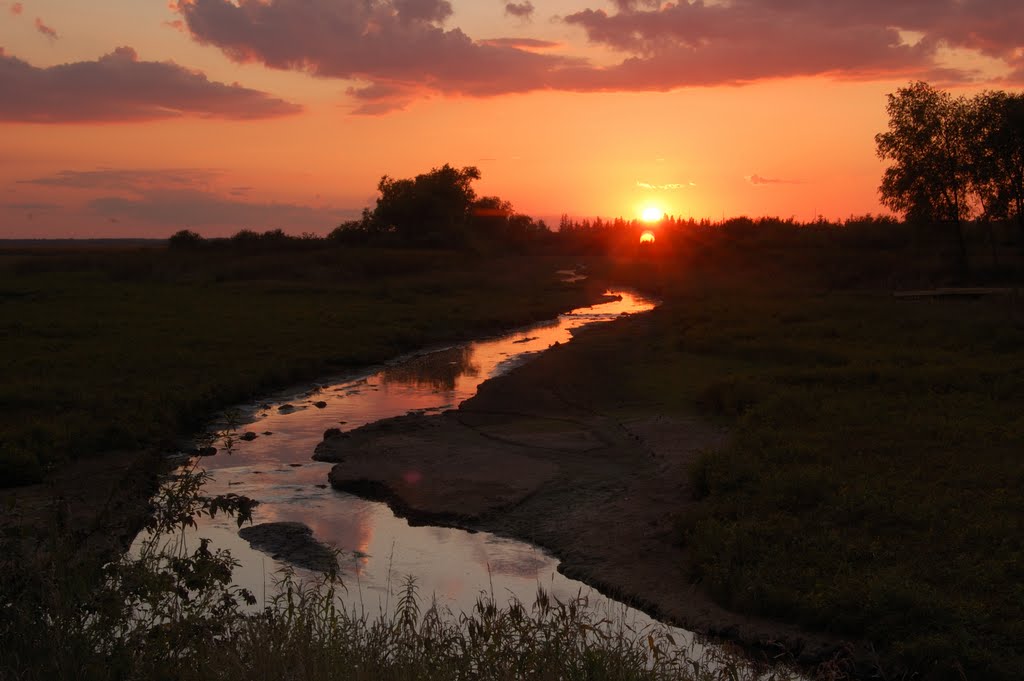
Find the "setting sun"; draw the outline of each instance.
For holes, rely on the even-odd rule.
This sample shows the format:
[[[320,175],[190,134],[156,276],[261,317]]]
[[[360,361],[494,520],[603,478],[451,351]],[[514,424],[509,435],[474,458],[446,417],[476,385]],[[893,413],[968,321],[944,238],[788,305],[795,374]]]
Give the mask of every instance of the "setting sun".
[[[660,209],[650,205],[643,210],[641,216],[643,221],[648,222],[656,222],[661,220],[664,216],[664,212]],[[653,235],[651,240],[653,241]]]
[[[640,244],[650,244],[655,242],[655,236],[653,232],[648,230],[642,233],[640,239]]]

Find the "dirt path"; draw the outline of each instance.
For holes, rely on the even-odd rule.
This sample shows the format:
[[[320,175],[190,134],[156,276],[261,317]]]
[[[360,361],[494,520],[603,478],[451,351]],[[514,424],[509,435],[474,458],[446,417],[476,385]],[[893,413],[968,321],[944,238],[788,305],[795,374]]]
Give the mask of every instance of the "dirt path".
[[[336,463],[329,477],[335,488],[386,501],[398,512],[416,523],[442,524],[489,531],[526,540],[547,548],[561,560],[560,570],[638,608],[701,633],[724,636],[777,654],[783,645],[799,662],[813,664],[832,659],[846,648],[843,642],[777,622],[728,612],[713,602],[687,578],[685,552],[676,539],[675,520],[694,502],[687,468],[702,451],[722,445],[728,435],[692,416],[661,414],[630,415],[628,410],[603,411],[591,405],[584,390],[575,392],[565,383],[563,355],[569,348],[555,348],[513,372],[485,383],[476,397],[440,417],[406,416],[375,423],[348,433],[327,437],[317,448],[315,458]]]

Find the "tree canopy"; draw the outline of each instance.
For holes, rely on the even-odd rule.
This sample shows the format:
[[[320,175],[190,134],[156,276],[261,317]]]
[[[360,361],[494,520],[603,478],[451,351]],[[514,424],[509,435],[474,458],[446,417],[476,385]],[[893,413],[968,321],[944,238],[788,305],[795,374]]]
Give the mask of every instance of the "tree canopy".
[[[541,222],[536,223],[528,216],[516,214],[511,203],[496,196],[478,197],[471,183],[482,178],[479,169],[474,166],[459,168],[446,164],[411,178],[397,179],[384,175],[378,184],[379,195],[374,210],[364,209],[361,220],[344,223],[332,232],[331,239],[346,242],[381,242],[415,246],[466,247],[486,247],[497,244],[517,248],[549,229]]]
[[[1024,94],[986,91],[972,98],[955,97],[924,82],[916,82],[888,96],[889,129],[875,137],[878,156],[893,163],[885,170],[879,191],[882,203],[911,222],[929,226],[949,226],[958,244],[958,258],[961,264],[966,262],[962,222],[974,218],[990,221],[1014,219],[1024,231]]]

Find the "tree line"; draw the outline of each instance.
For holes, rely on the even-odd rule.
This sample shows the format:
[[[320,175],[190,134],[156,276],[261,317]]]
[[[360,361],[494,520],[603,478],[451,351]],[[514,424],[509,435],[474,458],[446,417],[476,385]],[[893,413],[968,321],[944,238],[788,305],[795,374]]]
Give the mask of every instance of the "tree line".
[[[958,269],[965,270],[967,265],[967,250],[964,229],[967,221],[976,220],[991,228],[995,222],[1015,222],[1020,236],[1024,238],[1024,93],[986,91],[971,97],[951,95],[924,82],[916,82],[887,96],[888,130],[875,136],[878,157],[892,163],[885,171],[879,190],[882,203],[914,225],[946,232],[954,241]]]

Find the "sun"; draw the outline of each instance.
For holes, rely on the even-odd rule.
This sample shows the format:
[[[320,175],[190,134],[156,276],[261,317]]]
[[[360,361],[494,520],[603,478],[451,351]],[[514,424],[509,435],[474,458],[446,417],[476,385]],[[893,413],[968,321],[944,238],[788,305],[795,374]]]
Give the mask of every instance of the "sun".
[[[655,242],[655,236],[653,232],[648,230],[642,233],[640,237],[640,244],[651,244]]]
[[[654,206],[650,206],[643,209],[641,216],[643,221],[648,222],[658,222],[664,217],[664,213],[661,209]]]

